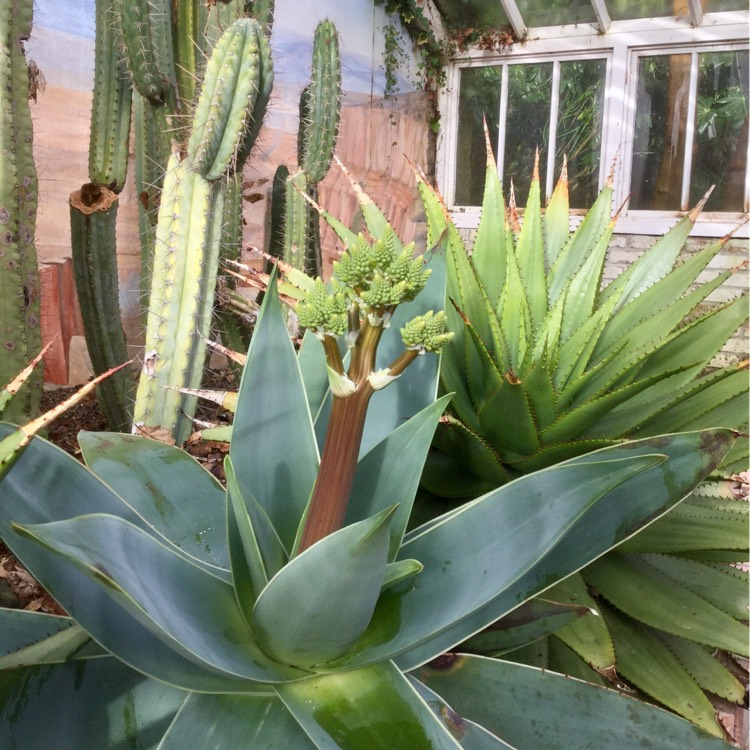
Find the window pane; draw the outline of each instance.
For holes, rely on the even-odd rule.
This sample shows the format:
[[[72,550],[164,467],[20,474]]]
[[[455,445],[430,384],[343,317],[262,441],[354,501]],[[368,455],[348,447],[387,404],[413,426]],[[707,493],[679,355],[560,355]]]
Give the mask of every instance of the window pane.
[[[516,0],[520,12],[528,26],[532,27],[595,22],[596,18],[590,0]]]
[[[504,195],[509,195],[511,178],[514,184],[516,199],[519,206],[524,206],[530,185],[536,147],[540,152],[540,184],[545,185],[546,161],[549,127],[552,73],[553,63],[510,65],[508,79],[509,85],[503,177]]]
[[[716,186],[704,210],[709,211],[743,211],[748,131],[748,51],[703,54],[699,56],[700,66],[690,196],[690,204],[694,205],[711,185]]]
[[[685,142],[685,129],[688,101],[691,58],[690,54],[679,55],[642,57],[639,62],[635,130],[634,134],[630,207],[634,209],[649,209],[680,210]]]
[[[563,155],[567,155],[570,202],[571,208],[589,208],[598,194],[604,85],[606,70],[606,59],[562,62],[560,72],[560,88],[555,165],[555,178],[559,177],[562,165]]]
[[[636,19],[654,17],[674,17],[678,15],[684,16],[688,15],[688,2],[676,3],[672,0],[607,0],[606,5],[612,20]]]
[[[482,121],[483,114],[486,118],[494,151],[497,143],[502,68],[499,66],[467,68],[461,71],[458,119],[458,142],[456,158],[456,188],[455,201],[456,205],[481,205],[483,193],[486,157],[485,140]]]
[[[487,0],[435,0],[435,4],[442,15],[446,20],[449,27],[456,28],[465,28],[469,27],[482,28],[492,27],[500,28],[508,24],[508,20],[503,11],[500,2],[487,2]]]

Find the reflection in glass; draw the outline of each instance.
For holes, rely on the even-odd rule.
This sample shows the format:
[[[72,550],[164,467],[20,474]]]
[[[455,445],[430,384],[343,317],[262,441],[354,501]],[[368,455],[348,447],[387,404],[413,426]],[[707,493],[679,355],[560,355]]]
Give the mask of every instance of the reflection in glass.
[[[453,28],[500,28],[508,24],[508,20],[504,13],[500,2],[487,2],[487,0],[435,0],[435,5],[449,26]]]
[[[743,211],[748,131],[748,51],[708,53],[700,55],[695,132],[690,192],[690,206],[694,205],[712,184],[716,186],[704,210],[709,211]]]
[[[553,63],[534,64],[509,66],[509,87],[506,123],[505,153],[503,175],[503,189],[506,196],[510,195],[510,184],[512,179],[518,206],[525,206],[532,175],[535,151],[538,146],[540,154],[540,175],[541,185],[545,184],[547,148],[549,141],[550,101]]]
[[[455,201],[456,205],[481,205],[483,193],[486,158],[486,152],[482,118],[486,117],[493,149],[497,147],[502,67],[480,67],[463,69],[461,73],[458,116],[458,141],[456,157],[456,188]]]
[[[636,118],[633,147],[630,208],[635,209],[680,210],[685,148],[685,130],[689,93],[691,54],[642,57],[639,62],[636,109]]]
[[[687,16],[689,12],[687,0],[680,1],[676,0],[606,0],[606,6],[612,20],[636,19],[654,17],[666,17]]]
[[[560,68],[560,88],[555,161],[555,181],[560,175],[563,155],[567,155],[570,204],[571,208],[588,208],[598,195],[604,85],[606,69],[606,59],[562,62]]]
[[[583,23],[594,23],[596,19],[590,0],[516,0],[519,10],[527,25],[533,27]]]

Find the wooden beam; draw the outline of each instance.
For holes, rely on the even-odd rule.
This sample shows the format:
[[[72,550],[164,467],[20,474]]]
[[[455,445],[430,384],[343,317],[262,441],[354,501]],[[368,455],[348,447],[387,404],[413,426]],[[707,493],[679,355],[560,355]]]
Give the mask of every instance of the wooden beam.
[[[606,5],[605,0],[590,0],[596,17],[600,32],[605,33],[609,28],[611,24],[611,19]]]
[[[528,32],[528,28],[518,7],[516,0],[500,0],[500,2],[516,37],[520,40],[525,38]]]
[[[688,0],[688,8],[692,26],[700,26],[703,19],[703,10],[701,0]]]

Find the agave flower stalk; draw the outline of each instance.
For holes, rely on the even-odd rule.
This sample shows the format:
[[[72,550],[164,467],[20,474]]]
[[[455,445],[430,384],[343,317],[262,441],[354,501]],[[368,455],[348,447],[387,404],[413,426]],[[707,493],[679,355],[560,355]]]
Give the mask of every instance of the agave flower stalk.
[[[300,327],[313,330],[323,343],[333,400],[319,471],[310,503],[308,517],[299,545],[300,552],[342,526],[357,464],[367,411],[371,396],[401,375],[419,354],[439,351],[452,337],[445,330],[445,313],[428,313],[414,318],[401,329],[405,350],[384,369],[376,370],[378,344],[398,305],[413,300],[424,287],[431,271],[423,269],[424,257],[413,258],[413,244],[401,249],[391,229],[381,239],[371,242],[361,234],[334,264],[334,277],[328,288],[319,278],[310,286],[307,296],[295,307]],[[350,349],[349,367],[345,368],[338,342],[342,335]]]

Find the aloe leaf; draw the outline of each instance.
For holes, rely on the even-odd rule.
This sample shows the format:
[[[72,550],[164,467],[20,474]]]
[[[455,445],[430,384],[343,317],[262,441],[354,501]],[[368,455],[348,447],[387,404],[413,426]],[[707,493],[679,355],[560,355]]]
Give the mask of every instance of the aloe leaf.
[[[574,651],[553,634],[546,640],[548,657],[546,668],[558,673],[596,685],[609,688],[612,684],[591,667]]]
[[[590,595],[585,582],[580,574],[574,574],[544,593],[544,597],[581,606],[587,608],[586,616],[579,618],[554,633],[557,637],[600,674],[612,675],[615,667],[615,655],[611,637],[605,623],[598,610],[598,605]]]
[[[455,637],[454,644],[486,626],[513,607],[489,617],[477,627],[474,623],[463,625],[537,564],[560,540],[586,510],[594,505],[613,488],[662,461],[662,456],[649,455],[624,461],[603,461],[596,465],[559,467],[519,479],[464,506],[422,532],[410,537],[401,548],[402,556],[419,560],[425,567],[407,591],[389,590],[381,596],[370,626],[347,656],[345,665],[363,664],[391,657],[448,631]],[[392,627],[394,616],[401,624],[396,632]],[[477,577],[477,570],[486,571]]]
[[[642,341],[642,332],[636,328],[659,312],[668,308],[679,308],[681,313],[683,309],[679,302],[691,285],[724,245],[726,242],[720,241],[712,244],[689,258],[619,311],[609,320],[594,354],[595,359],[630,332],[634,333],[637,341]],[[662,324],[662,331],[671,329],[688,313],[684,312],[668,329]],[[722,274],[717,277],[723,281],[726,275]]]
[[[635,557],[640,560],[691,591],[723,611],[731,617],[740,620],[746,619],[748,614],[749,580],[747,571],[728,565],[708,564],[693,560],[688,560],[674,556],[658,554],[644,554]]]
[[[730,368],[706,376],[687,387],[663,409],[642,426],[653,434],[695,429],[718,424],[728,427],[739,428],[747,423],[748,416],[743,409],[747,404],[747,389],[748,377],[747,366],[740,369]]]
[[[704,690],[739,704],[744,699],[746,691],[744,687],[730,671],[705,647],[685,639],[660,633],[659,638],[671,652],[696,683]]]
[[[69,663],[26,667],[0,672],[0,746],[7,748],[58,748],[62,750],[78,750],[96,746],[104,740],[107,747],[132,747],[155,748],[186,696],[185,692],[168,686],[140,674],[113,658],[107,657]],[[24,707],[20,710],[19,699]]]
[[[750,510],[747,503],[734,500],[720,502],[713,498],[703,501],[692,495],[665,516],[622,545],[621,552],[688,553],[692,551],[699,553],[706,550],[735,550],[735,560],[743,559],[747,555],[750,532]]]
[[[316,746],[322,750],[360,750],[364,748],[406,748],[438,750],[456,750],[462,746],[451,734],[448,720],[437,718],[421,698],[407,678],[390,661],[332,675],[324,675],[278,686],[277,692],[287,708],[292,713]]]
[[[3,636],[0,646],[0,671],[22,666],[63,661],[69,658],[90,640],[90,636],[70,618],[21,610],[0,608],[0,626]]]
[[[483,727],[460,716],[435,692],[413,677],[407,675],[407,678],[417,693],[430,708],[435,716],[447,725],[453,736],[464,750],[515,750],[511,746],[501,740]]]
[[[555,464],[607,447],[621,443],[622,440],[601,439],[597,440],[571,440],[567,442],[556,444],[544,445],[534,454],[530,456],[507,461],[509,468],[521,474],[525,474],[545,469]]]
[[[612,201],[612,186],[605,186],[599,194],[578,228],[572,233],[550,269],[548,283],[550,304],[555,304],[573,276],[585,261],[588,252],[595,246],[597,241],[605,231],[611,217]]]
[[[713,706],[697,684],[672,653],[659,639],[654,632],[608,608],[603,610],[609,629],[613,636],[617,655],[617,664],[620,674],[645,693],[716,737],[723,737],[723,732],[717,723]]]
[[[514,650],[558,631],[573,622],[585,616],[589,611],[588,607],[575,604],[563,603],[554,599],[539,598],[528,601],[479,633],[469,638],[461,644],[461,649],[469,652],[495,656]]]
[[[688,366],[665,373],[661,373],[648,377],[640,378],[636,381],[605,392],[603,396],[587,400],[563,414],[540,435],[541,442],[545,444],[565,442],[589,433],[591,427],[597,425],[600,419],[622,404],[626,404],[638,394],[672,374],[678,374],[684,371]],[[601,437],[607,435],[602,433],[594,428]],[[608,433],[619,435],[623,433]]]
[[[607,747],[615,740],[620,750],[684,750],[690,748],[705,750],[728,750],[728,745],[668,712],[612,690],[523,665],[477,656],[449,656],[419,670],[415,676],[443,697],[460,715],[478,723],[520,750],[534,750],[541,748]]]
[[[229,561],[225,532],[225,501],[223,488],[216,479],[188,454],[177,448],[147,438],[119,433],[80,432],[78,438],[85,462],[92,472],[117,493],[163,536],[185,553],[219,568],[228,569]]]
[[[532,478],[545,485],[538,490],[549,498],[551,487],[565,489],[563,476],[555,473],[567,467],[606,463],[628,457],[662,454],[667,460],[650,470],[637,474],[610,491],[575,523],[546,557],[541,558],[526,574],[498,589],[494,598],[471,615],[398,658],[400,667],[410,669],[435,657],[507,613],[531,596],[540,594],[554,583],[575,572],[626,539],[677,503],[718,464],[734,440],[731,431],[715,430],[661,437],[617,445],[572,459],[565,463],[514,481],[495,492],[505,492],[517,505],[526,495],[524,482]],[[418,550],[409,543],[403,550],[416,557]],[[399,617],[403,612],[402,602],[391,602],[392,607],[398,606]],[[408,539],[419,539],[417,529]],[[458,510],[445,518],[458,516]]]
[[[467,470],[465,464],[454,456],[437,449],[429,453],[420,478],[420,488],[433,495],[432,501],[451,499],[472,499],[484,494],[509,480],[503,478],[499,481],[485,481]],[[424,520],[434,517],[435,509],[433,502],[419,504],[415,503],[410,521],[414,525],[419,525]],[[426,519],[421,519],[420,508],[426,510]]]
[[[477,494],[484,494],[510,480],[497,453],[487,440],[479,434],[471,430],[462,422],[447,414],[439,423],[434,440],[434,445],[450,458],[456,469],[460,470],[465,469],[472,475],[488,484],[487,489]],[[458,496],[469,496],[469,492],[465,490]],[[433,457],[430,453],[427,460],[427,467]]]
[[[362,634],[370,620],[384,579],[389,546],[389,526],[394,510],[392,506],[369,519],[345,527],[321,540],[292,560],[274,576],[257,599],[253,612],[253,630],[262,648],[281,662],[306,667],[324,663],[339,656]]]
[[[524,387],[533,415],[533,420],[537,430],[542,431],[548,427],[555,421],[557,414],[557,399],[551,374],[552,368],[546,353],[541,357],[535,360],[529,370],[524,370],[521,375]]]
[[[517,241],[515,254],[519,273],[525,287],[531,326],[528,335],[538,330],[547,311],[547,287],[542,226],[540,190],[537,154],[522,225]]]
[[[605,599],[629,616],[652,627],[711,646],[724,649],[739,654],[748,654],[748,635],[746,627],[723,611],[672,578],[665,575],[641,557],[614,553],[604,557],[586,569],[584,577]]]
[[[671,271],[692,229],[697,217],[695,208],[665,234],[658,238],[652,246],[602,291],[601,301],[616,300],[615,312],[621,309]]]
[[[747,373],[733,368],[727,368],[709,374],[683,386],[662,399],[641,406],[635,412],[628,410],[618,410],[604,416],[595,428],[602,434],[661,434],[705,428],[718,424],[737,429],[745,423],[747,416],[736,401],[747,394]]]
[[[488,143],[484,189],[481,216],[472,252],[473,265],[493,308],[498,304],[505,281],[506,265],[506,256],[504,252],[498,252],[498,239],[504,237],[506,232],[505,221],[505,208],[501,184],[491,148]]]
[[[448,226],[448,211],[442,198],[436,190],[427,182],[419,169],[414,169],[418,189],[425,213],[427,228],[427,240],[429,245],[436,245]]]
[[[148,630],[162,639],[176,651],[211,670],[247,680],[258,683],[285,679],[303,674],[271,661],[255,644],[237,607],[231,586],[206,573],[169,550],[146,533],[122,519],[105,515],[87,515],[69,520],[14,528],[64,560],[105,591],[110,600],[109,606],[123,610],[133,616]],[[90,623],[80,611],[77,600],[67,603],[72,615],[88,630]],[[100,641],[115,654],[118,642]]]
[[[506,281],[501,300],[497,310],[503,337],[508,349],[508,367],[519,371],[523,362],[527,347],[532,340],[535,329],[541,326],[542,318],[531,317],[531,304],[520,271],[519,264],[512,246],[512,242],[508,242]],[[477,318],[470,318],[474,321],[479,322]]]
[[[319,456],[305,390],[295,352],[287,331],[277,295],[274,270],[250,344],[240,387],[239,407],[234,420],[230,453],[239,483],[248,489],[268,515],[287,550],[291,550],[298,526],[316,478]]]
[[[267,748],[293,748],[299,750],[316,747],[276,696],[208,695],[193,693],[186,699],[156,750],[183,750],[187,748],[210,748],[214,750],[231,750],[242,747]]]
[[[382,441],[358,462],[353,486],[345,519],[346,525],[371,517],[398,502],[398,506],[390,520],[390,538],[388,560],[393,561],[397,554],[410,517],[412,506],[419,484],[420,476],[414,468],[424,464],[439,419],[451,396],[444,396],[417,414]]]
[[[570,234],[569,223],[569,199],[567,162],[564,156],[561,173],[543,215],[544,240],[546,265],[549,270],[553,267]]]
[[[614,229],[614,220],[611,220],[604,231],[591,249],[581,268],[570,280],[565,289],[565,303],[561,335],[563,341],[569,338],[571,334],[591,316],[594,310],[599,292],[607,252]]]

